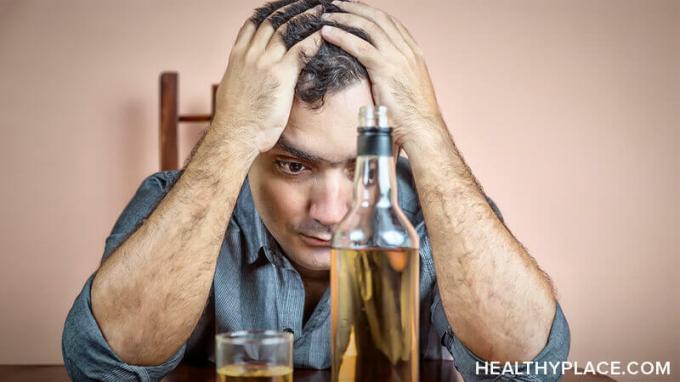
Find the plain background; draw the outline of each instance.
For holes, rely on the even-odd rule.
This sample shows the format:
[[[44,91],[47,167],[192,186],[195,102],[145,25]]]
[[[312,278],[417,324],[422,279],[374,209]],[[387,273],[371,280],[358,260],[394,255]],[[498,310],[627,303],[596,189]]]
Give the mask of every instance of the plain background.
[[[425,52],[440,104],[457,144],[487,193],[497,202],[510,228],[554,280],[572,331],[572,361],[668,361],[680,368],[679,276],[680,218],[680,2],[659,0],[461,1],[374,0],[370,3],[387,10],[405,23]],[[158,74],[164,70],[179,70],[182,113],[208,113],[210,85],[219,81],[237,30],[258,2],[236,1],[26,1],[0,0],[0,217],[0,364],[61,363],[60,339],[65,315],[86,279],[97,268],[107,233],[143,178],[158,169]],[[186,155],[204,125],[187,126],[182,135],[182,155]]]

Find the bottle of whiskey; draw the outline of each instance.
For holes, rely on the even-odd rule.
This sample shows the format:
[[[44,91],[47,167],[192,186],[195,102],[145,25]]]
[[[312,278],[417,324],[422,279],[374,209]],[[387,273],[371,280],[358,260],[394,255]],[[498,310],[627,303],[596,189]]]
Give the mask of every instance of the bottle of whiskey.
[[[334,230],[331,247],[331,356],[333,381],[418,381],[419,288],[419,270],[418,237],[413,227],[398,205],[395,168],[395,161],[392,150],[392,136],[386,106],[367,106],[360,109],[352,208]]]

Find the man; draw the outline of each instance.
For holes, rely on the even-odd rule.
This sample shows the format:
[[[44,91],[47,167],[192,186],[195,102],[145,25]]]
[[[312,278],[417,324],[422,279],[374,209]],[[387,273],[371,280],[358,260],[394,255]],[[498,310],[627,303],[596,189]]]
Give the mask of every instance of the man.
[[[423,56],[415,41],[398,19],[360,2],[327,3],[316,0],[283,0],[265,5],[240,29],[218,91],[216,116],[182,172],[161,172],[146,179],[118,220],[106,242],[102,265],[86,283],[67,318],[63,338],[64,364],[74,380],[157,380],[170,371],[184,358],[209,359],[215,333],[256,327],[293,331],[295,367],[329,368],[329,236],[351,205],[357,110],[365,104],[383,104],[391,110],[395,146],[403,148],[409,159],[398,160],[399,203],[420,235],[421,274],[420,353],[424,359],[443,358],[450,352],[459,371],[469,380],[492,378],[476,368],[476,361],[565,361],[569,347],[569,328],[554,294],[550,279],[504,225],[501,215],[485,195],[461,157],[440,114]],[[536,376],[541,380],[556,380],[558,375],[550,374]]]

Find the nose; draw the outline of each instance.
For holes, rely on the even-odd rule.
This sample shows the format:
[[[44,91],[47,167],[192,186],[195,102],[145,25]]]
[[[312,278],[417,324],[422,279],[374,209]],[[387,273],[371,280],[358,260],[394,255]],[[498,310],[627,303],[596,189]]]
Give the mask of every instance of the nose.
[[[340,171],[337,173],[329,174],[320,179],[318,183],[314,185],[311,197],[310,216],[318,222],[328,227],[332,228],[341,221],[349,209],[351,202],[351,190],[352,182]]]

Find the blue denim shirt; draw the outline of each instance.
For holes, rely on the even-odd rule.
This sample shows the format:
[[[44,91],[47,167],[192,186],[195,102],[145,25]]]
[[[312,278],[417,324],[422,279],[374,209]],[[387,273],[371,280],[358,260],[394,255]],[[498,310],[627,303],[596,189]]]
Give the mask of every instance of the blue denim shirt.
[[[328,288],[307,321],[303,323],[304,289],[301,277],[267,230],[255,208],[247,179],[243,185],[231,218],[228,224],[217,263],[209,300],[203,314],[189,339],[172,357],[162,364],[154,366],[141,366],[126,364],[114,353],[104,338],[91,310],[90,291],[93,275],[87,280],[66,319],[62,341],[63,358],[70,376],[77,381],[97,380],[110,381],[151,381],[160,379],[174,368],[184,359],[214,359],[214,333],[254,328],[282,330],[288,329],[294,332],[294,367],[323,369],[330,367],[330,315],[329,292]],[[510,380],[512,376],[476,375],[475,362],[481,360],[461,343],[446,318],[438,290],[430,243],[408,160],[401,158],[397,161],[398,202],[420,236],[420,354],[423,359],[453,359],[456,367],[466,380]],[[153,210],[179,177],[180,171],[158,172],[145,180],[120,216],[106,241],[102,262],[134,231]],[[565,361],[569,352],[570,336],[567,322],[558,303],[547,344],[533,361]],[[538,376],[526,375],[518,379],[536,381],[557,380],[559,375]],[[501,221],[502,215],[492,200],[486,198]]]

